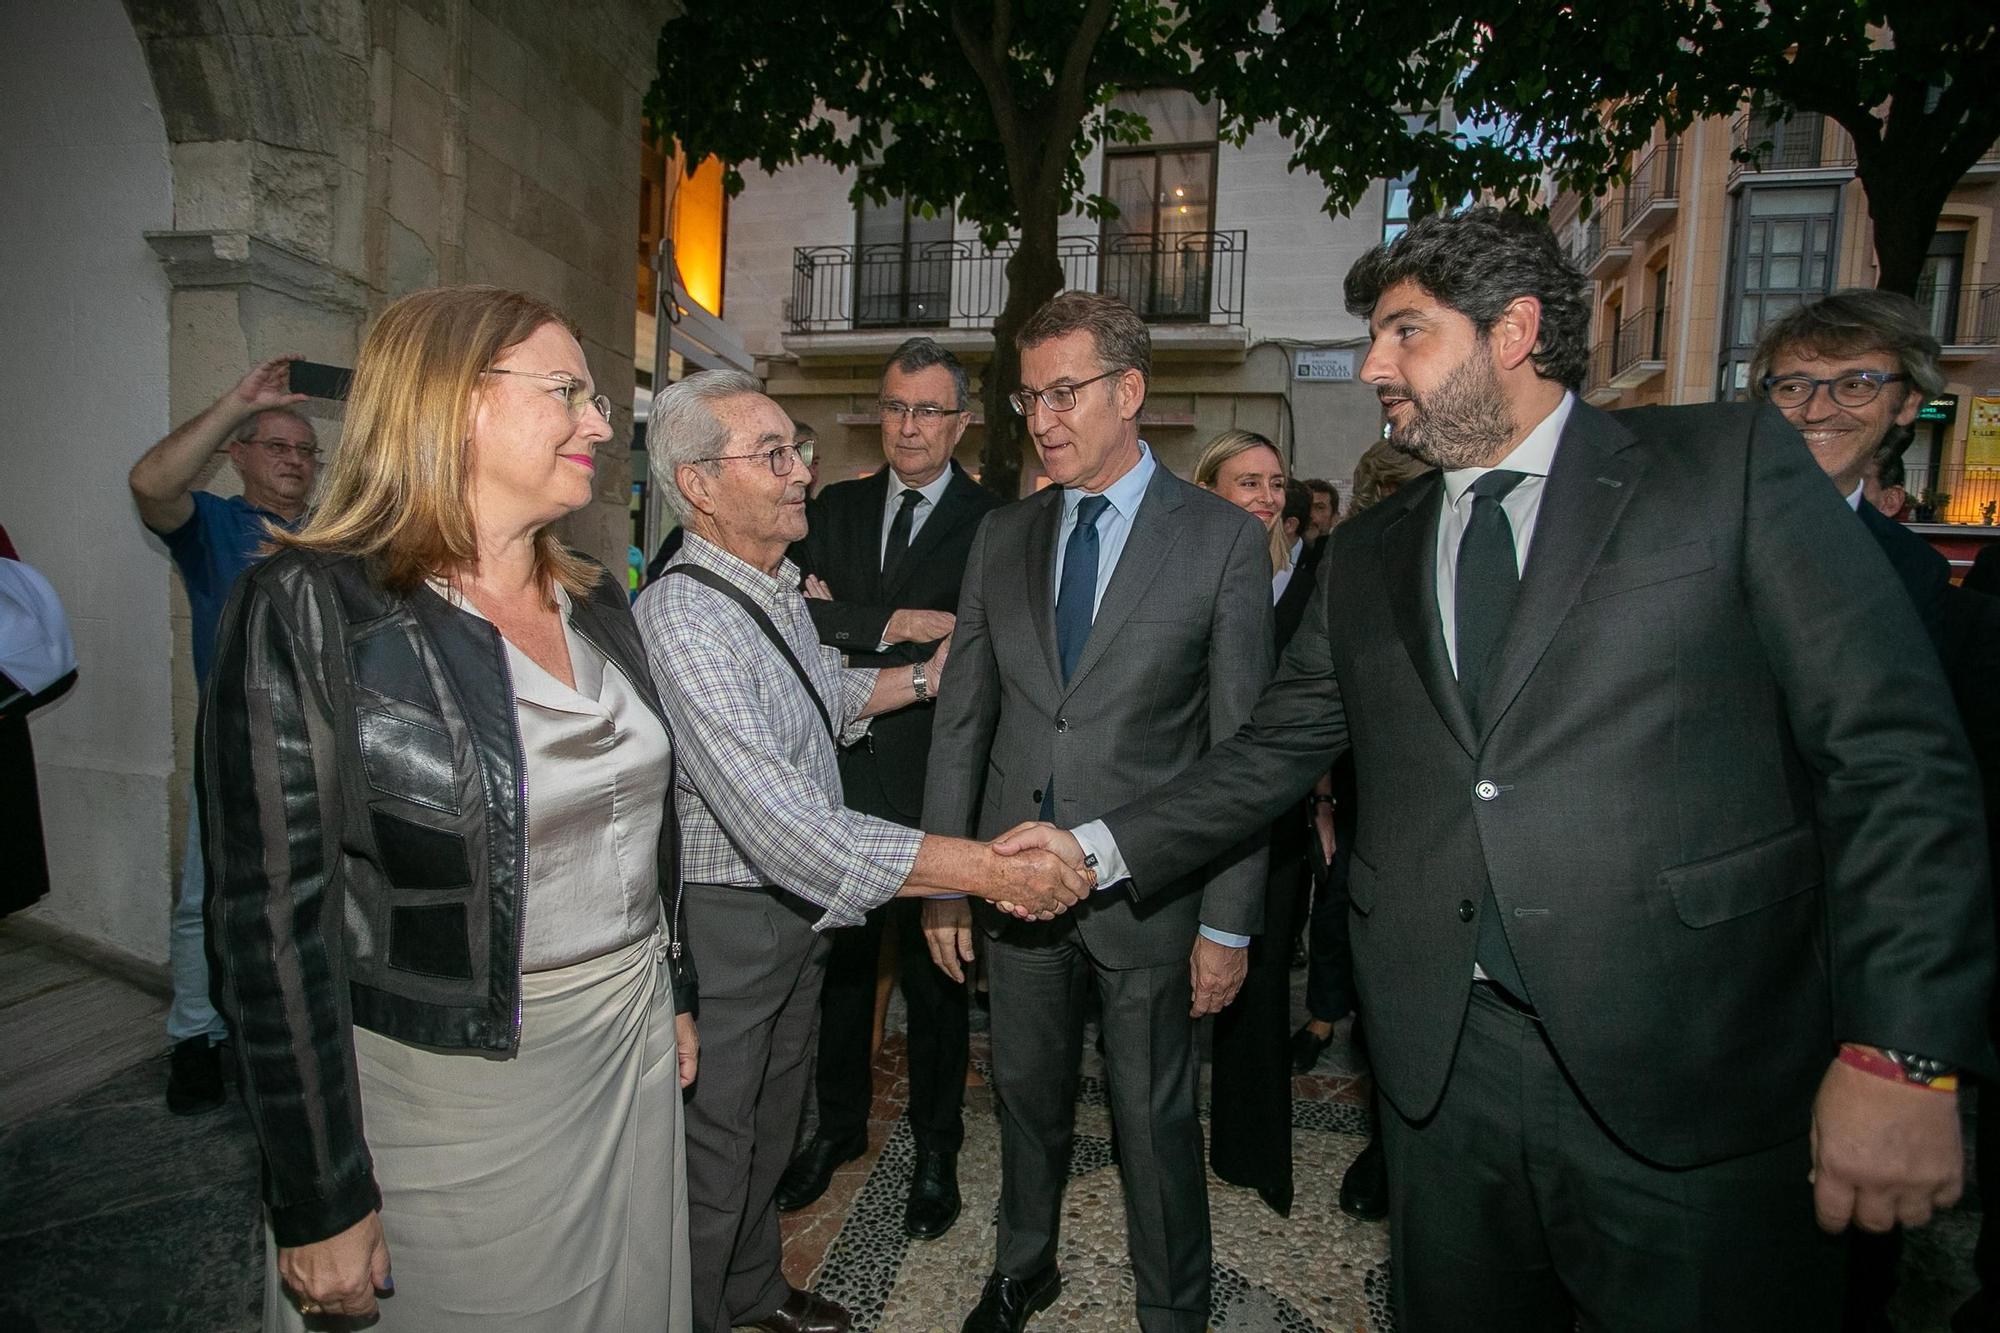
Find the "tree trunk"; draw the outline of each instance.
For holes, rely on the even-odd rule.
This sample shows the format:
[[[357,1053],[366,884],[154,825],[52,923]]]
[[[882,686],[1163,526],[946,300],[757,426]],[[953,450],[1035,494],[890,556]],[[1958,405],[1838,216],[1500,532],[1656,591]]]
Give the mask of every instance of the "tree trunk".
[[[1024,421],[1013,409],[1007,397],[1019,387],[1019,359],[1014,340],[1018,331],[1041,305],[1062,290],[1064,277],[1056,249],[1055,216],[1040,219],[1024,218],[1019,245],[1006,267],[1009,295],[993,329],[994,349],[982,378],[982,400],[986,430],[982,458],[982,484],[1005,500],[1018,499],[1026,451],[1030,447]]]
[[[1873,237],[1878,265],[1877,288],[1914,296],[1943,206],[1956,179],[1941,182],[1923,177],[1936,177],[1935,165],[1927,171],[1900,171],[1885,169],[1860,174],[1873,227]]]

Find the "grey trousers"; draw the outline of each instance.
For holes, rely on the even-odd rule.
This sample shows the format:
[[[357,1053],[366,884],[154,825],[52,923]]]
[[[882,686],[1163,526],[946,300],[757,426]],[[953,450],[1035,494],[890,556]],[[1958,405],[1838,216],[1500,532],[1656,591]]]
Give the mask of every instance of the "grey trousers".
[[[777,1184],[790,1156],[808,1087],[808,1059],[829,942],[810,928],[821,911],[783,891],[686,884],[687,943],[698,963],[700,1063],[686,1111],[686,1150],[694,1328],[697,1333],[726,1333],[734,1325],[752,1323],[772,1313],[788,1296],[775,1200]]]
[[[1097,963],[1072,929],[1051,933],[1029,946],[994,940],[988,952],[995,1094],[1000,1108],[1002,1174],[996,1269],[1005,1276],[1027,1279],[1053,1263],[1073,1132],[1086,986],[1094,984],[1100,997],[1109,1095],[1117,1138],[1139,1327],[1147,1333],[1202,1333],[1209,1316],[1211,1247],[1203,1142],[1197,1108],[1198,1055],[1193,1032],[1189,967],[1185,960],[1152,968],[1112,969]]]
[[[1392,1294],[1401,1333],[1571,1333],[1750,1333],[1765,1330],[1831,1330],[1839,1327],[1844,1242],[1817,1229],[1808,1179],[1809,1151],[1803,1137],[1745,1156],[1689,1169],[1664,1169],[1632,1155],[1602,1127],[1576,1093],[1536,1022],[1476,984],[1443,1100],[1428,1121],[1412,1123],[1381,1103],[1390,1196]]]

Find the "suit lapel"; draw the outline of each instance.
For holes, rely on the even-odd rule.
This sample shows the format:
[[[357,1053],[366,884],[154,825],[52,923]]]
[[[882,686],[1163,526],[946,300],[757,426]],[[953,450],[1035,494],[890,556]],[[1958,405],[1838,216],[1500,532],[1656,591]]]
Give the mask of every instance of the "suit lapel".
[[[1065,697],[1077,688],[1108,649],[1109,644],[1140,603],[1178,537],[1173,515],[1184,502],[1173,477],[1163,466],[1156,466],[1129,532],[1112,578],[1098,607],[1082,657],[1063,692]]]
[[[1547,480],[1514,612],[1496,654],[1496,663],[1480,703],[1487,735],[1525,684],[1563,622],[1643,474],[1643,459],[1625,448],[1633,442],[1631,435],[1608,415],[1579,401],[1573,406]]]
[[[833,551],[849,552],[856,584],[851,592],[834,583],[834,595],[838,598],[864,604],[880,601],[885,592],[880,565],[884,528],[884,507],[892,473],[886,464],[882,469],[848,490],[846,497],[851,511],[842,517],[855,528],[855,541],[834,541]]]
[[[1027,538],[1025,584],[1030,614],[1053,682],[1060,691],[1062,678],[1055,633],[1052,583],[1056,539],[1062,515],[1062,488],[1050,485],[1032,503],[1039,503],[1040,508],[1030,522]]]
[[[953,475],[934,510],[924,521],[893,576],[882,581],[881,600],[893,606],[911,575],[946,539],[961,521],[970,501],[964,490],[977,488],[954,462],[949,465]],[[886,491],[878,497],[878,520],[886,501]]]
[[[1380,540],[1392,614],[1410,658],[1441,719],[1468,755],[1477,755],[1477,739],[1444,643],[1436,585],[1436,548],[1443,482],[1440,474],[1434,473],[1405,487],[1408,497],[1402,512],[1388,523]]]

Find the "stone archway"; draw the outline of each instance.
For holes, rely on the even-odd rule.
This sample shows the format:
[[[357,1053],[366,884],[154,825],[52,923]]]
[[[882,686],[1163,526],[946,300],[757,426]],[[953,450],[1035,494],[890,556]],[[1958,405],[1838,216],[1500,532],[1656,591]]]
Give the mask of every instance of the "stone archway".
[[[134,458],[166,430],[170,291],[143,234],[172,225],[168,142],[137,37],[118,0],[15,0],[0,8],[0,172],[10,198],[0,213],[0,288],[7,292],[8,317],[0,323],[0,395],[9,405],[9,426],[0,439],[0,516],[24,558],[51,578],[70,616],[81,664],[77,688],[33,721],[54,891],[32,914],[144,958],[164,958],[168,904],[169,789],[174,766],[167,664],[171,655],[169,586],[161,553],[136,519],[124,478]]]

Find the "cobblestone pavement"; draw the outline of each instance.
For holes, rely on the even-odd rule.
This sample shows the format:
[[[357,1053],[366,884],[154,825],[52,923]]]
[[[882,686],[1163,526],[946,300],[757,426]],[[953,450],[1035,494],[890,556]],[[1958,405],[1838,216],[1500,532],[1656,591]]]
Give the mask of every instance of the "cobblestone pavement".
[[[156,1333],[247,1333],[258,1325],[262,1259],[256,1200],[256,1164],[247,1119],[236,1103],[201,1118],[174,1117],[163,1108],[164,1051],[129,1063],[63,1100],[0,1123],[0,1330],[10,1333],[129,1330]],[[893,1008],[878,1066],[870,1154],[845,1168],[819,1204],[785,1219],[787,1269],[795,1283],[817,1286],[857,1310],[857,1329],[899,1333],[957,1330],[991,1266],[998,1179],[998,1131],[984,1084],[967,1089],[967,1139],[960,1163],[964,1210],[952,1232],[932,1243],[906,1241],[899,1224],[912,1150],[901,1114],[904,1091],[900,1018]],[[1386,1333],[1386,1227],[1347,1219],[1334,1203],[1341,1173],[1365,1140],[1365,1081],[1334,1048],[1316,1073],[1294,1081],[1295,1204],[1290,1219],[1276,1217],[1252,1192],[1209,1178],[1214,1238],[1216,1333],[1267,1330]],[[1123,1209],[1094,1056],[1087,1055],[1060,1256],[1066,1291],[1034,1327],[1076,1333],[1132,1329],[1133,1289],[1125,1255]],[[1910,1238],[1895,1315],[1900,1333],[1938,1333],[1970,1282],[1968,1259],[1978,1220],[1976,1199]],[[15,1051],[37,1031],[89,1021],[86,1004],[125,1019],[131,995],[100,996],[103,986],[20,985],[0,974],[0,1049]],[[975,1065],[986,1060],[985,1036],[975,1034]]]

